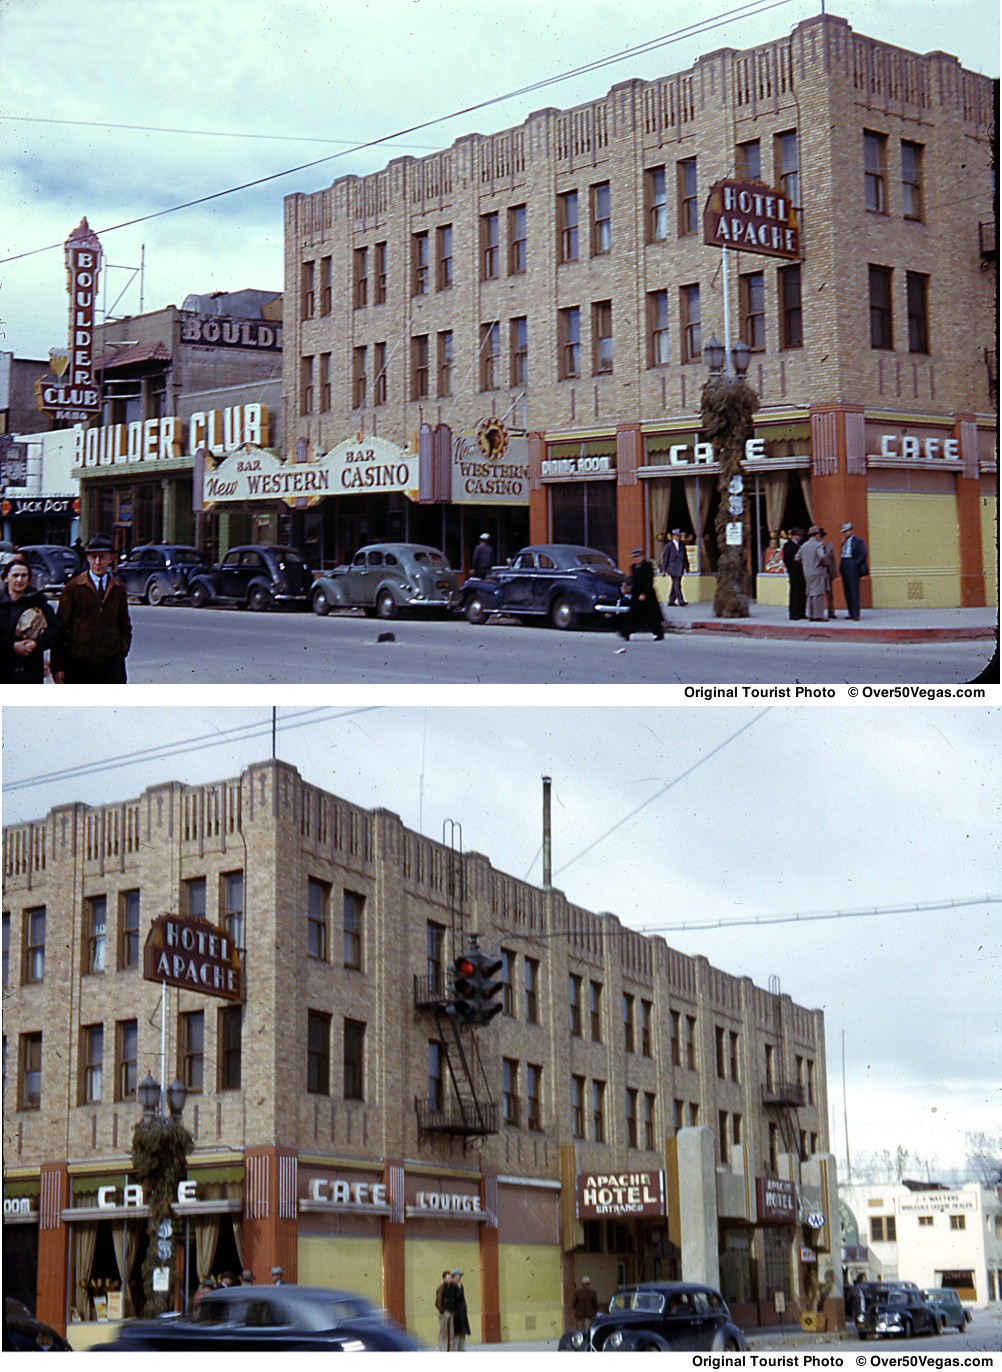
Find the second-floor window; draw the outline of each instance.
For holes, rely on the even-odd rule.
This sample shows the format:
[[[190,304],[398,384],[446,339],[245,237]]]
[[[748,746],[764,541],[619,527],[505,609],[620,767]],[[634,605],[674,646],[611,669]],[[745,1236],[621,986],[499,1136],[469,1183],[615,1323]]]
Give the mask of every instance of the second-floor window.
[[[591,187],[592,229],[592,255],[602,255],[611,251],[611,191],[609,182],[603,182]]]
[[[529,1064],[527,1070],[527,1084],[526,1088],[527,1110],[527,1126],[530,1131],[542,1131],[541,1102],[541,1088],[542,1066]]]
[[[679,236],[687,236],[696,233],[698,226],[697,162],[694,157],[678,162],[679,228]]]
[[[528,384],[528,372],[527,317],[517,317],[510,320],[511,354],[510,374],[512,387]]]
[[[869,269],[869,298],[871,349],[893,350],[892,305],[891,285],[892,277],[892,269],[886,267],[871,265]]]
[[[559,195],[558,200],[558,238],[559,260],[564,263],[578,260],[579,255],[578,244],[578,195],[576,190]]]
[[[179,1018],[178,1049],[180,1079],[190,1092],[201,1092],[204,1084],[204,1011],[184,1012]]]
[[[312,319],[315,314],[315,262],[302,263],[301,286],[302,314],[305,319]]]
[[[345,891],[343,902],[343,963],[346,968],[358,970],[362,969],[362,944],[365,897],[355,892]]]
[[[361,408],[365,406],[367,397],[367,348],[363,346],[353,348],[353,389],[352,400],[353,408]]]
[[[411,339],[412,380],[412,400],[419,400],[425,398],[429,393],[428,358],[428,335],[418,335]]]
[[[96,1103],[102,1101],[103,1085],[103,1056],[104,1030],[102,1024],[84,1026],[81,1033],[82,1075],[82,1087],[81,1098],[83,1104]]]
[[[780,188],[794,207],[799,207],[801,203],[798,137],[796,131],[787,131],[775,136],[775,151],[776,169]]]
[[[593,315],[594,370],[596,374],[605,374],[613,372],[612,301],[602,301],[593,305]]]
[[[386,342],[378,342],[374,344],[373,369],[374,373],[373,390],[373,404],[377,406],[385,404],[387,397],[387,373]]]
[[[928,316],[928,276],[920,273],[908,272],[906,276],[906,295],[909,347],[909,353],[929,354]]]
[[[364,1049],[365,1023],[346,1018],[343,1028],[344,1037],[343,1050],[343,1095],[345,1100],[364,1100]]]
[[[502,1087],[503,1119],[505,1124],[511,1127],[518,1127],[520,1123],[519,1096],[518,1091],[518,1062],[504,1057],[502,1064]]]
[[[453,392],[453,330],[440,331],[437,336],[438,350],[438,395],[442,397],[451,396]]]
[[[140,890],[129,890],[121,893],[119,897],[119,914],[118,965],[120,969],[138,966],[139,958],[140,912]]]
[[[560,364],[559,373],[562,380],[580,377],[580,312],[578,306],[559,310],[558,329],[560,353]]]
[[[497,279],[499,272],[499,216],[496,211],[482,216],[480,221],[481,235],[481,280]]]
[[[656,368],[669,362],[668,302],[668,293],[665,289],[648,293],[649,347],[649,365]]]
[[[23,1110],[40,1110],[41,1098],[42,1036],[41,1032],[22,1035],[20,1041],[20,1079],[18,1095],[18,1109]]]
[[[106,950],[107,906],[106,897],[102,895],[89,899],[86,903],[87,933],[86,968],[87,973],[96,973],[105,971]]]
[[[740,279],[741,336],[752,350],[765,350],[765,286],[764,273],[759,271],[743,274]]]
[[[428,290],[429,253],[428,235],[426,231],[412,236],[412,296],[418,296],[426,294]]]
[[[865,197],[865,206],[868,211],[879,213],[887,213],[885,175],[886,136],[869,131],[864,131],[863,137]]]
[[[24,964],[25,968],[24,981],[29,983],[42,981],[44,976],[46,923],[46,911],[45,906],[25,911],[24,919],[25,945]]]
[[[527,1023],[539,1024],[539,961],[526,957],[525,962],[525,1018]]]
[[[780,329],[780,342],[783,349],[799,348],[803,346],[801,294],[801,268],[799,263],[779,269],[777,276],[779,291]]]
[[[354,250],[354,305],[355,309],[365,308],[368,303],[368,250],[365,246]]]
[[[328,951],[329,896],[330,885],[309,877],[308,882],[308,929],[307,950],[309,955],[323,960],[327,959]]]
[[[137,1085],[138,1025],[137,1020],[119,1021],[116,1026],[116,1084],[115,1099],[121,1101],[135,1098]]]
[[[244,886],[243,871],[222,874],[221,882],[222,925],[226,933],[237,948],[244,947]]]
[[[436,291],[448,290],[453,284],[453,233],[452,224],[440,226],[436,231],[436,257],[437,261],[436,278]]]
[[[219,1058],[218,1081],[220,1091],[240,1089],[242,1070],[242,1006],[231,1006],[218,1011],[218,1042]]]
[[[495,389],[500,383],[499,369],[500,359],[500,324],[496,322],[482,326],[481,343],[481,390]]]
[[[680,288],[681,319],[681,330],[685,362],[697,362],[701,360],[701,306],[699,285],[688,285]]]

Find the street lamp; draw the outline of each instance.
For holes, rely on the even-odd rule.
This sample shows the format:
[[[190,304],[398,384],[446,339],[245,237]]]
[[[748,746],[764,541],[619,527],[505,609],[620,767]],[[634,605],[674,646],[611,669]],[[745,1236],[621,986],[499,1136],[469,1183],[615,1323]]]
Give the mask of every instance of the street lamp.
[[[701,416],[703,432],[712,444],[719,464],[718,486],[719,504],[715,524],[718,552],[716,593],[714,599],[714,615],[719,618],[749,617],[747,546],[747,512],[742,461],[746,443],[753,433],[752,417],[758,407],[758,396],[745,380],[750,360],[750,348],[742,339],[730,349],[730,362],[734,372],[725,371],[727,360],[725,348],[714,335],[704,349],[704,358],[710,374],[701,391]]]
[[[135,1176],[147,1189],[149,1247],[143,1263],[144,1316],[149,1319],[173,1308],[175,1280],[175,1246],[172,1202],[187,1168],[187,1159],[195,1141],[180,1119],[188,1092],[181,1080],[175,1080],[165,1093],[168,1117],[161,1113],[161,1087],[150,1072],[137,1089],[137,1096],[143,1115],[134,1128],[132,1143],[132,1160]]]

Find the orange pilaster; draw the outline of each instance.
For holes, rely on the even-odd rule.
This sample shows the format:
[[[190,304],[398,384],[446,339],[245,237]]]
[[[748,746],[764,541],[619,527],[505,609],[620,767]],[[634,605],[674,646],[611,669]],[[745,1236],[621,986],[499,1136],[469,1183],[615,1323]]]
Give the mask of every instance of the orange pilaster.
[[[405,1253],[404,1195],[404,1163],[400,1160],[385,1160],[383,1178],[392,1213],[383,1217],[382,1228],[383,1250],[383,1304],[389,1315],[402,1327],[406,1326]]]
[[[65,1161],[41,1165],[40,1183],[36,1318],[65,1336],[66,1330],[68,1269],[69,1263],[69,1229],[61,1218],[61,1211],[69,1205],[68,1165]]]
[[[546,447],[544,435],[538,432],[529,432],[528,437],[530,477],[529,528],[529,542],[533,544],[550,542],[549,523],[548,496],[547,489],[541,483],[542,464],[546,454]]]
[[[616,437],[617,467],[617,563],[623,570],[631,566],[633,549],[640,546],[656,563],[658,550],[646,548],[647,540],[643,487],[637,477],[642,451],[642,436],[639,424],[623,424],[617,426]]]
[[[297,1154],[295,1150],[276,1147],[260,1147],[245,1149],[244,1216],[244,1264],[253,1272],[258,1283],[268,1284],[272,1268],[281,1267],[284,1281],[291,1284],[297,1281],[298,1244],[297,1197]]]
[[[496,1173],[487,1173],[480,1178],[480,1208],[488,1213],[489,1219],[481,1222],[479,1228],[481,1279],[481,1312],[482,1338],[485,1343],[499,1343],[501,1339],[501,1325],[499,1291],[499,1236],[497,1210],[498,1202]]]
[[[978,471],[976,417],[972,414],[954,414],[953,437],[960,441],[960,451],[965,460],[965,471],[956,473],[956,494],[959,534],[961,606],[985,606],[986,598],[980,503],[980,477]],[[966,453],[963,446],[972,441],[976,450],[972,453]]]
[[[834,404],[810,407],[812,460],[811,502],[813,523],[824,528],[833,547],[837,565],[843,537],[840,531],[844,522],[852,522],[854,534],[862,538],[869,548],[867,496],[868,488],[863,437],[863,407],[856,405]],[[860,586],[861,608],[872,608],[871,581],[866,576]],[[835,604],[837,609],[846,609],[841,579],[835,581]]]

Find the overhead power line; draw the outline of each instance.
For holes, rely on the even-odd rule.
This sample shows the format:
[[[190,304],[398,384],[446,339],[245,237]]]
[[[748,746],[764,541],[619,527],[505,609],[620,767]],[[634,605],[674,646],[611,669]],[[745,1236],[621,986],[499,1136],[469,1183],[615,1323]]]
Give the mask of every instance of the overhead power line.
[[[746,19],[788,4],[792,0],[753,0],[705,21],[698,21],[650,41],[505,93],[474,103],[446,115],[440,115],[387,135],[360,143],[339,152],[166,208],[94,230],[99,237],[126,228],[260,186],[316,167],[341,157],[400,140],[409,135],[492,106],[654,51],[660,48],[709,31],[739,19]],[[1,258],[0,263],[9,263],[48,251],[61,250],[65,244],[59,242]]]
[[[683,923],[635,926],[635,931],[645,934],[728,928],[749,928],[769,925],[812,922],[852,918],[883,917],[889,915],[1002,903],[1002,896],[988,895],[974,898],[949,898],[938,901],[892,906],[829,911],[806,914],[802,913],[762,916],[706,921],[688,921]]]

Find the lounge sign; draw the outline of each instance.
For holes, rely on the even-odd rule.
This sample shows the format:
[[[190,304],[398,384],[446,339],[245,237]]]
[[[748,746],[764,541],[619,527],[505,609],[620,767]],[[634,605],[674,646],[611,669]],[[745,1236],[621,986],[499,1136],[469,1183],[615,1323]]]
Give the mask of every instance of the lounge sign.
[[[237,1001],[242,999],[241,969],[238,949],[230,938],[205,918],[164,914],[153,922],[144,947],[144,979]]]
[[[719,181],[712,186],[704,210],[704,243],[794,260],[800,259],[799,229],[794,208],[786,195],[757,181]]]
[[[613,1174],[577,1174],[578,1218],[582,1220],[610,1216],[640,1215],[661,1216],[666,1215],[665,1196],[665,1179],[663,1171]]]

